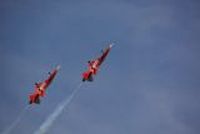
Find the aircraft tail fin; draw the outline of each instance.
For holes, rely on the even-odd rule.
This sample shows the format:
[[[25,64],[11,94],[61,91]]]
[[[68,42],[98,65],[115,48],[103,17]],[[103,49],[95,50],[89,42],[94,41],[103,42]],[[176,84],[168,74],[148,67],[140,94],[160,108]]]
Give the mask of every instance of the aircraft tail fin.
[[[82,79],[83,82],[87,80],[88,81],[93,81],[92,73],[88,71],[86,73],[85,71],[82,75],[83,78]]]
[[[29,96],[29,104],[36,103],[36,104],[40,104],[40,99],[38,94],[33,94]]]

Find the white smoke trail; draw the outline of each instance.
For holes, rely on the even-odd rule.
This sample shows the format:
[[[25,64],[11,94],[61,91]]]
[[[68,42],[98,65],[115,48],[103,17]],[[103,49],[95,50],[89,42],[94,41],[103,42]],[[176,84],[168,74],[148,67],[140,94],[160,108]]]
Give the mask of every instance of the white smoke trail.
[[[66,107],[70,104],[75,95],[80,87],[81,87],[82,83],[81,83],[73,90],[72,94],[59,104],[58,106],[52,114],[50,114],[50,115],[43,123],[40,127],[34,134],[45,134],[49,129],[52,125],[53,123],[56,119],[62,112],[65,108]]]
[[[1,134],[10,134],[12,131],[18,124],[21,120],[26,111],[29,107],[29,105],[27,105],[19,115],[16,119],[16,120],[12,122],[12,124]]]

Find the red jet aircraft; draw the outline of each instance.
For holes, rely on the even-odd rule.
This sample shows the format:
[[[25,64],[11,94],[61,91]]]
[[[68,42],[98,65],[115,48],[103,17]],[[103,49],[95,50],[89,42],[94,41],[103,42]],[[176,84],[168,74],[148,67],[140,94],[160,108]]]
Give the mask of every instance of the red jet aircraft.
[[[60,68],[60,66],[58,66],[51,72],[49,72],[49,77],[44,81],[39,83],[35,83],[35,89],[34,94],[33,92],[30,96],[29,94],[29,104],[35,103],[36,104],[40,104],[40,97],[44,97],[45,96],[45,92],[49,85],[51,84],[57,73]]]
[[[86,81],[86,80],[91,82],[92,80],[93,82],[93,75],[96,75],[98,70],[100,66],[103,62],[107,56],[111,49],[113,45],[114,44],[110,44],[108,48],[106,48],[103,52],[102,50],[102,55],[96,59],[91,61],[88,61],[88,70],[82,74],[82,80],[83,82]]]

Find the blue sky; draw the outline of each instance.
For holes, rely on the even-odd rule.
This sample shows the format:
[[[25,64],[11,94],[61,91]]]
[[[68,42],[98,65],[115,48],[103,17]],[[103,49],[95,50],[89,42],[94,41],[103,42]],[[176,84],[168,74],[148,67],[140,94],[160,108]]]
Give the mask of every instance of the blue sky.
[[[48,72],[58,64],[62,67],[55,80],[49,88],[47,95],[42,101],[41,105],[35,106],[28,110],[12,133],[20,133],[22,134],[33,133],[54,110],[60,101],[69,96],[73,89],[81,79],[81,73],[86,70],[88,60],[99,55],[102,48],[106,47],[109,42],[116,41],[116,45],[112,50],[110,54],[101,68],[93,83],[85,83],[71,104],[55,122],[53,126],[48,133],[53,134],[57,133],[82,134],[131,134],[135,133],[144,134],[198,134],[200,131],[199,127],[200,121],[200,80],[199,82],[200,75],[199,71],[200,65],[200,37],[200,16],[199,12],[200,2],[196,0],[170,0],[166,1],[158,0],[103,0],[99,1],[95,0],[78,1],[58,0],[0,0],[0,58],[1,62],[0,73],[1,96],[0,99],[0,132],[3,132],[16,118],[27,104],[27,96],[32,92],[34,83],[46,78]]]

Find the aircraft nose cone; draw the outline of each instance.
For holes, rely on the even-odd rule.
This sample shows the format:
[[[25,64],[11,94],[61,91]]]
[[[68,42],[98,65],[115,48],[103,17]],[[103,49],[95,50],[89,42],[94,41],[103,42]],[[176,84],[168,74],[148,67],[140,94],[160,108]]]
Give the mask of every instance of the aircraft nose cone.
[[[60,70],[61,66],[59,64],[56,68],[56,70]]]
[[[108,46],[111,48],[115,45],[113,43]]]

